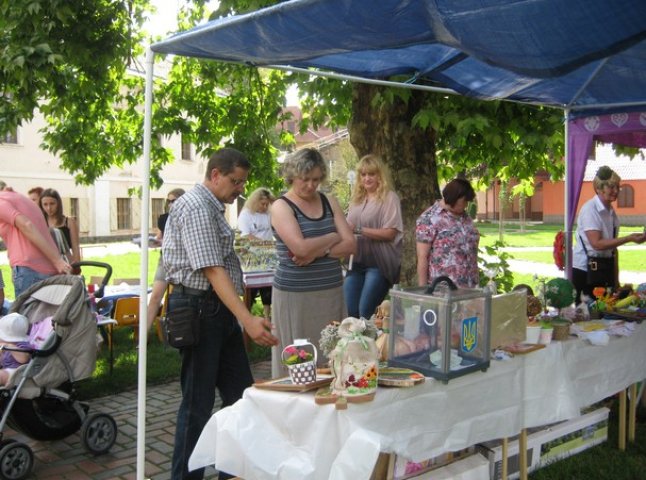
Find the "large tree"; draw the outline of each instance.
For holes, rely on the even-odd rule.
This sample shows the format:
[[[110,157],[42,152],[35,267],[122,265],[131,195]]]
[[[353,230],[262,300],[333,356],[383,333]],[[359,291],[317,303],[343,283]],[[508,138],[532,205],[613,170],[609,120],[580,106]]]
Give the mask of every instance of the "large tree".
[[[531,180],[536,170],[548,170],[556,179],[562,175],[562,118],[560,112],[502,102],[485,102],[401,88],[386,88],[189,58],[172,57],[166,78],[156,78],[153,117],[152,186],[161,185],[160,169],[173,158],[158,141],[159,136],[180,133],[205,154],[222,142],[246,152],[254,160],[250,189],[261,183],[278,187],[276,159],[279,147],[294,141],[287,132],[275,132],[288,85],[298,84],[305,113],[304,129],[328,123],[334,126],[348,125],[352,145],[359,156],[370,152],[381,154],[392,169],[396,187],[402,199],[406,229],[403,284],[414,279],[414,221],[421,212],[440,196],[439,182],[459,175],[484,185],[514,177],[523,181],[520,187],[531,193]],[[4,133],[30,117],[36,107],[41,109],[49,122],[44,146],[60,155],[64,168],[76,175],[78,182],[91,183],[111,166],[134,162],[142,153],[142,128],[143,76],[136,74],[143,13],[148,6],[146,0],[87,0],[76,2],[30,0],[23,9],[3,0],[0,21],[4,36],[0,48],[3,64],[0,98],[0,131]],[[276,2],[268,1],[221,0],[214,17],[253,10]],[[180,12],[179,25],[184,30],[207,16],[204,1],[195,0]]]

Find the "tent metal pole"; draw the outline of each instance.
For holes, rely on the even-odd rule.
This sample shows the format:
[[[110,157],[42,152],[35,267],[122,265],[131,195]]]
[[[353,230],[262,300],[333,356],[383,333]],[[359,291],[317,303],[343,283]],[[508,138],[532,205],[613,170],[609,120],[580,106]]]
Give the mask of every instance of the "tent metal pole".
[[[149,223],[150,185],[150,163],[153,86],[154,52],[148,47],[146,53],[145,65],[146,69],[145,86],[144,131],[143,147],[141,225],[140,234],[141,244],[139,322],[139,334],[137,418],[137,441],[136,476],[137,480],[145,480],[146,425],[146,382],[147,360],[147,312],[148,278]]]
[[[595,79],[598,74],[606,64],[609,58],[607,57],[600,62],[593,72],[570,100],[570,101],[566,108],[571,108],[573,103],[576,102],[581,95],[590,83]]]
[[[363,83],[390,87],[420,90],[453,95],[459,95],[459,93],[451,89],[411,83],[382,80],[336,73],[332,72],[317,70],[310,70],[305,68],[277,65],[268,65],[266,66],[257,66],[260,68],[268,68],[285,71],[290,71],[310,75],[347,81]]]
[[[571,159],[569,157],[569,127],[568,123],[569,117],[569,109],[565,109],[564,112],[564,138],[565,160],[564,195],[564,225],[565,247],[565,275],[570,281],[572,278],[572,232],[569,220],[571,215],[570,208],[570,198],[571,194],[569,186],[570,176],[569,171]]]

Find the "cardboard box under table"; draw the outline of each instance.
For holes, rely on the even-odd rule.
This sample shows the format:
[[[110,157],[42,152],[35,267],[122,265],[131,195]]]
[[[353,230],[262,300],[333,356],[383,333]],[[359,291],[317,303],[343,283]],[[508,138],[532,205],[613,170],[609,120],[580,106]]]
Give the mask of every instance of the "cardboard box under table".
[[[391,469],[385,476],[386,480],[490,480],[489,471],[489,460],[484,456],[475,452],[475,446],[458,455],[445,454],[420,463],[410,462],[397,456],[391,461]],[[443,462],[439,466],[431,464],[435,462]],[[383,477],[375,473],[374,477],[379,478]]]
[[[390,291],[391,301],[391,329],[388,364],[391,366],[409,368],[418,371],[426,376],[433,377],[446,382],[453,378],[477,371],[484,371],[489,367],[490,349],[490,328],[491,296],[488,291],[481,289],[459,289],[446,277],[439,277],[431,286],[407,289],[394,289]]]
[[[576,418],[550,425],[531,429],[527,438],[527,459],[528,473],[597,445],[606,441],[608,433],[608,420],[609,410],[605,408],[600,408]],[[477,451],[486,456],[490,462],[490,478],[494,480],[502,479],[502,443],[499,439],[477,445]],[[508,451],[508,479],[514,479],[519,478],[519,444],[518,437],[509,440]]]

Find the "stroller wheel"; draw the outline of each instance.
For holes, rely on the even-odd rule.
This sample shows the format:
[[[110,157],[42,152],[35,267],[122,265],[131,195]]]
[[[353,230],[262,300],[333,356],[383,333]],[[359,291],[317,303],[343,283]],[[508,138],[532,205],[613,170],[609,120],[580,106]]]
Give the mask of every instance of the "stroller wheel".
[[[0,450],[6,446],[8,445],[16,442],[16,440],[8,438],[9,439],[4,439],[1,441],[0,442]]]
[[[8,480],[21,480],[29,477],[33,468],[33,452],[28,446],[20,442],[11,442],[0,448],[0,478]]]
[[[108,452],[115,442],[117,434],[117,428],[115,420],[109,414],[99,413],[95,413],[88,416],[83,423],[80,434],[83,445],[90,453],[97,455]]]

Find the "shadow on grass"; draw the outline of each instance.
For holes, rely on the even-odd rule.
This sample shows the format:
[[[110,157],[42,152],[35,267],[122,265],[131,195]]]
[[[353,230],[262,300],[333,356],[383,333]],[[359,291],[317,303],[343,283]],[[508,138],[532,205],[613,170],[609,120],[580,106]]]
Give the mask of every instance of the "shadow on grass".
[[[114,394],[118,392],[135,389],[137,385],[138,359],[138,349],[134,337],[133,328],[116,328],[113,335],[114,341],[114,363],[112,375],[109,368],[109,352],[107,342],[101,345],[94,372],[91,378],[79,382],[77,390],[79,399],[84,400]],[[151,332],[147,348],[147,386],[164,383],[178,379],[180,374],[181,358],[178,350],[161,343],[155,333]],[[251,341],[248,355],[251,363],[270,359],[270,349],[258,346]]]

